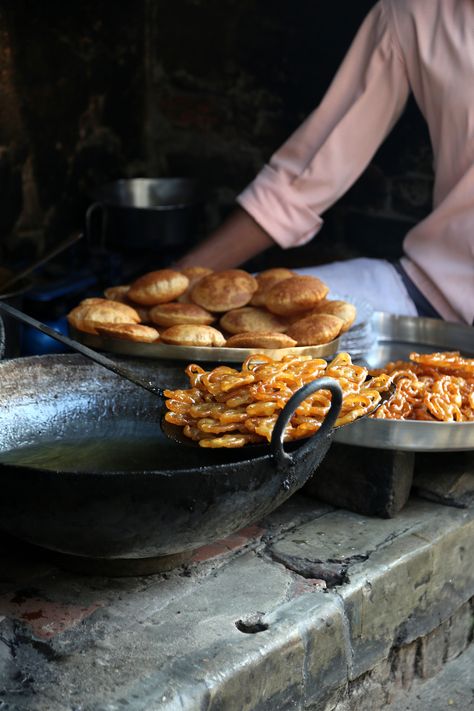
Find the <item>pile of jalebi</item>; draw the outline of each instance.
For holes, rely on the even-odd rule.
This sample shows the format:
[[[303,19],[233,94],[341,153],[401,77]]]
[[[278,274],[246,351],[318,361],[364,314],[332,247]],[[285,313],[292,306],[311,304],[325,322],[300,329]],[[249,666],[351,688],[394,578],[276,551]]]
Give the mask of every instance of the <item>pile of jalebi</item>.
[[[183,433],[203,447],[241,447],[247,444],[270,441],[273,429],[279,414],[292,395],[305,384],[323,376],[328,376],[338,381],[343,391],[343,403],[335,426],[348,423],[373,411],[381,399],[381,393],[390,387],[391,375],[381,374],[367,381],[367,368],[353,364],[349,353],[340,353],[330,362],[305,356],[288,355],[281,360],[275,360],[262,354],[248,356],[239,370],[222,365],[208,372],[195,363],[185,368],[192,387],[182,390],[165,390],[167,411],[165,418],[167,422],[183,427]],[[295,411],[285,431],[285,441],[308,437],[318,430],[330,407],[331,393],[327,390],[320,390],[309,396]]]
[[[428,354],[410,353],[410,362],[400,361],[388,363],[384,368],[370,371],[372,376],[387,375],[391,377],[395,386],[395,392],[371,416],[375,418],[453,422],[474,421],[474,358],[463,358],[459,352],[441,352]]]

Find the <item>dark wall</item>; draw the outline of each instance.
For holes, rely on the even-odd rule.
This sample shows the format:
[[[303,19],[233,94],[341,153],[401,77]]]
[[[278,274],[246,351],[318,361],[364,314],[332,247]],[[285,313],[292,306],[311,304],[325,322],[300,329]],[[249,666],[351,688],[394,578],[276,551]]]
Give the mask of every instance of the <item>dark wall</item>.
[[[30,0],[3,2],[0,17],[1,52],[6,70],[4,77],[12,85],[19,116],[16,137],[9,137],[4,125],[0,124],[0,144],[5,145],[5,162],[9,161],[12,170],[21,175],[21,208],[13,228],[15,234],[9,243],[17,245],[28,238],[46,243],[60,238],[80,225],[93,187],[123,175],[138,161],[137,171],[142,173],[144,108],[146,101],[144,55],[144,3],[139,1],[115,3],[105,0],[66,3],[54,2],[35,3]],[[0,197],[0,210],[6,208]]]
[[[5,0],[0,11],[0,85],[9,105],[0,109],[0,237],[10,250],[18,249],[24,240],[33,240],[40,248],[80,226],[93,188],[117,177],[187,175],[200,177],[211,189],[206,229],[218,223],[232,206],[234,198],[277,147],[321,99],[352,38],[373,0],[331,2],[304,0],[126,0],[120,3],[103,0],[70,3]],[[410,225],[430,208],[431,159],[426,130],[415,106],[411,104],[395,130],[352,190],[326,214],[322,234],[307,247],[283,255],[276,250],[265,256],[266,263],[304,263],[361,253],[390,257],[399,253],[402,236]]]
[[[196,0],[182,0],[170,8],[166,0],[152,4],[154,13],[149,23],[149,59],[155,79],[150,97],[150,108],[157,126],[150,141],[157,146],[154,155],[158,163],[165,155],[170,167],[187,160],[182,145],[189,131],[189,151],[201,155],[207,152],[216,157],[217,173],[211,177],[240,187],[243,179],[250,179],[261,164],[320,100],[366,11],[374,2],[345,3],[349,9],[341,23],[339,14],[331,4],[309,0],[264,2],[253,0]],[[175,149],[170,145],[168,132],[172,132]],[[196,144],[197,133],[204,141]],[[222,152],[222,164],[217,159]]]

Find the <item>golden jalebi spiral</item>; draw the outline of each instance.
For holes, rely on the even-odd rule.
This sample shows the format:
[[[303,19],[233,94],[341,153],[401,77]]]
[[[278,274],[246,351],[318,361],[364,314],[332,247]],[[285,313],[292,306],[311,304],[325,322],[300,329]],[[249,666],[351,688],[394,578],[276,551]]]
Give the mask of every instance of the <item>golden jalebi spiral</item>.
[[[439,352],[428,354],[410,353],[410,362],[398,361],[388,363],[384,368],[371,371],[371,375],[375,378],[385,374],[391,376],[396,387],[392,396],[371,416],[377,418],[438,421],[439,422],[457,422],[474,421],[474,359],[462,357],[459,352]]]
[[[371,412],[378,404],[384,391],[391,385],[391,376],[382,374],[367,381],[367,368],[353,364],[349,353],[340,353],[330,362],[305,356],[289,355],[278,361],[262,354],[248,356],[240,370],[222,365],[208,372],[194,363],[185,369],[190,382],[190,389],[166,390],[167,421],[183,428],[183,433],[204,448],[240,447],[250,443],[270,441],[276,420],[292,395],[304,385],[323,376],[329,376],[339,382],[343,391],[343,402],[336,426],[348,423]],[[320,390],[311,395],[297,407],[285,431],[285,441],[308,437],[318,430],[330,407],[331,393],[327,390]]]

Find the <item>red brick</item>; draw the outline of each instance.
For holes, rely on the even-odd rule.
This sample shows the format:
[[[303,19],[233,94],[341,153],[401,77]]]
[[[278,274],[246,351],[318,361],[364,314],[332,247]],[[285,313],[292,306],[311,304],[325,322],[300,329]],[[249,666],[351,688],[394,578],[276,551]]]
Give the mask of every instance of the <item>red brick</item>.
[[[92,604],[87,607],[42,599],[38,597],[27,597],[20,594],[13,593],[6,595],[0,596],[0,620],[2,615],[15,619],[27,625],[35,637],[49,639],[75,626],[90,615],[101,606],[100,602]]]
[[[245,546],[253,539],[261,538],[265,530],[255,525],[243,529],[231,535],[212,544],[199,548],[194,554],[192,558],[192,562],[203,562],[210,559],[222,556]]]

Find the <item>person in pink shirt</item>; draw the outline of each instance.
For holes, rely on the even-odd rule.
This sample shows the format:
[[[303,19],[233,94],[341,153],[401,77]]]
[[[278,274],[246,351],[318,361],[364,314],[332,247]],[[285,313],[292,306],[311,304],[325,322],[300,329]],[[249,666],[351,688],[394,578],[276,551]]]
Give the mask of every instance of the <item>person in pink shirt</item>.
[[[367,15],[321,103],[274,155],[237,199],[236,209],[222,225],[181,259],[177,266],[203,265],[216,269],[235,267],[277,243],[284,249],[301,245],[312,239],[324,224],[321,215],[345,193],[360,176],[403,111],[411,91],[428,124],[433,152],[435,176],[432,212],[407,233],[403,244],[404,256],[396,265],[380,259],[354,259],[297,271],[318,275],[337,293],[367,299],[376,309],[398,314],[436,317],[472,325],[474,320],[474,0],[379,0]]]

